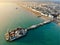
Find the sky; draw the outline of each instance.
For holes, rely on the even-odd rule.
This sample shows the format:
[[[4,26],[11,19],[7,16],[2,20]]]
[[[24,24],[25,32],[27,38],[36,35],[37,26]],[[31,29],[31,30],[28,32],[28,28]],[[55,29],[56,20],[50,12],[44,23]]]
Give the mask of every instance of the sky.
[[[60,0],[0,0],[1,1],[60,1]]]
[[[60,1],[60,0],[22,0],[25,1]]]

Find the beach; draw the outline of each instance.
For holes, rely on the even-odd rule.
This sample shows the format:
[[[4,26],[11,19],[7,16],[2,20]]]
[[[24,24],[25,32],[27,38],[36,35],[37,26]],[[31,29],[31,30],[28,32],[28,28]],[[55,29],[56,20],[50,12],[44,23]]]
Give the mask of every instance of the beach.
[[[47,20],[53,19],[51,17],[45,16],[41,14],[42,13],[31,8],[25,6],[18,3],[17,4],[17,5],[28,11],[29,11],[38,17],[39,17],[46,21]]]

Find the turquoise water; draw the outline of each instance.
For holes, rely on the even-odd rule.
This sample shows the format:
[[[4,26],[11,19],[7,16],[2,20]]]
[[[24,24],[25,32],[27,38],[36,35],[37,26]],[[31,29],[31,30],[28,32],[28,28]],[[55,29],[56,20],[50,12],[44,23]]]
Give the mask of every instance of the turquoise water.
[[[39,18],[30,12],[24,9],[13,3],[0,3],[0,45],[60,45],[60,26],[59,26],[56,24],[52,22],[51,23],[37,28],[29,31],[27,35],[27,36],[24,37],[20,39],[16,40],[12,42],[7,42],[4,37],[4,34],[8,31],[9,31],[18,27],[21,27],[26,28],[34,24],[37,24],[44,21],[45,20],[43,20],[40,18]],[[17,6],[18,9],[16,9]]]

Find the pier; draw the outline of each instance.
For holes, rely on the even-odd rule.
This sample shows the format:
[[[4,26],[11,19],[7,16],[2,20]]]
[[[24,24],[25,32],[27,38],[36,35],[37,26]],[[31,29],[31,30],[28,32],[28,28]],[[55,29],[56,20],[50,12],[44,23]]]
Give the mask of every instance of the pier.
[[[50,23],[52,20],[49,20],[45,21],[41,23],[34,25],[31,26],[26,29],[24,28],[19,28],[15,29],[12,31],[6,33],[5,36],[6,40],[8,41],[12,41],[22,37],[26,35],[27,35],[27,33],[29,30],[37,28],[46,24]]]
[[[34,29],[38,27],[42,26],[51,22],[52,22],[52,20],[48,20],[46,21],[45,21],[41,23],[34,25],[31,26],[27,28],[27,30]]]

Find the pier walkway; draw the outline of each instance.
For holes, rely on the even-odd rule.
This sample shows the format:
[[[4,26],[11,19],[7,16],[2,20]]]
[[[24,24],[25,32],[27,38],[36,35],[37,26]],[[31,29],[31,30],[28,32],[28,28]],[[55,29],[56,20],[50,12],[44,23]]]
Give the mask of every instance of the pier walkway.
[[[38,27],[42,26],[51,22],[52,22],[52,20],[48,20],[46,21],[45,21],[41,23],[34,25],[31,26],[27,28],[27,30],[34,29]]]

